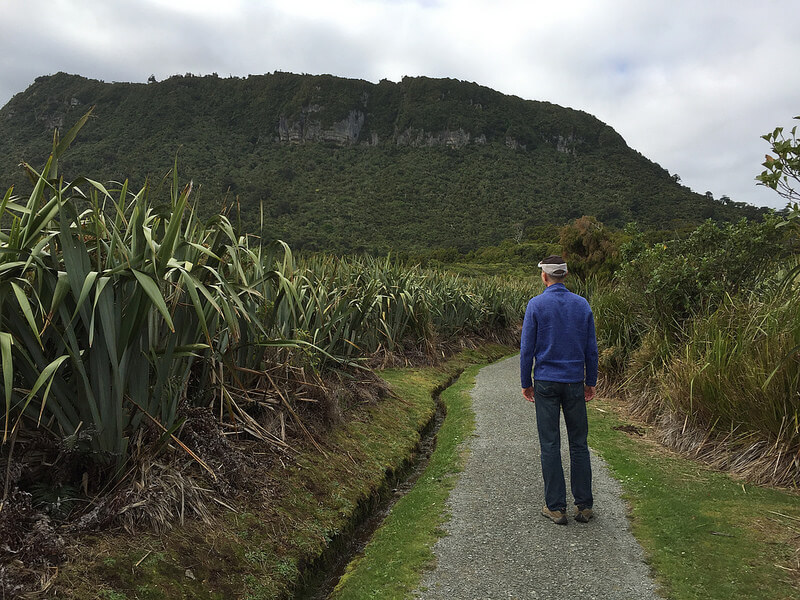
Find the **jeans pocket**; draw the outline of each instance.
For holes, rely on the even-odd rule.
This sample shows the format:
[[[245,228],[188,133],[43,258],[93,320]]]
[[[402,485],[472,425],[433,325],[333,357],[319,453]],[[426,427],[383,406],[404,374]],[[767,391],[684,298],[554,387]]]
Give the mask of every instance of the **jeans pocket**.
[[[535,395],[540,396],[554,396],[558,394],[558,388],[559,384],[557,382],[543,381],[534,381],[534,391]]]

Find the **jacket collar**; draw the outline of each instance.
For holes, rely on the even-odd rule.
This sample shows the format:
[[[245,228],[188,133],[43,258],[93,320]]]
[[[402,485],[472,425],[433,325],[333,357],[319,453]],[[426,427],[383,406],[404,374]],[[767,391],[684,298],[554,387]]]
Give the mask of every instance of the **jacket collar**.
[[[548,287],[544,290],[545,292],[556,291],[568,291],[564,283],[555,283]]]

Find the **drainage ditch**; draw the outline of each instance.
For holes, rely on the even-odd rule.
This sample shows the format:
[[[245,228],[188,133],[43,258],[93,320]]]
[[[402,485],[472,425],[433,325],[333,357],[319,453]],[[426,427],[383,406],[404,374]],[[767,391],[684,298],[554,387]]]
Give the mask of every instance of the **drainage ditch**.
[[[446,415],[446,409],[439,395],[459,378],[459,373],[433,392],[436,405],[434,414],[421,432],[421,438],[411,456],[397,469],[388,474],[380,488],[368,498],[360,502],[347,529],[334,537],[323,554],[301,570],[303,575],[293,600],[326,600],[349,564],[365,547],[374,533],[381,525],[395,503],[411,490],[419,477],[423,473],[436,446],[436,436]]]

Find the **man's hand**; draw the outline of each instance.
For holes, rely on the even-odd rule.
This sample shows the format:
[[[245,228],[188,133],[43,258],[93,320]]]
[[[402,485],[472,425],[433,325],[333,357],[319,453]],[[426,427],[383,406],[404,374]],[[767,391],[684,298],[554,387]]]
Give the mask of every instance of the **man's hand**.
[[[525,399],[532,403],[536,402],[535,401],[534,394],[534,389],[531,385],[531,387],[525,388],[522,389],[522,394]]]
[[[585,401],[588,402],[595,397],[596,391],[596,386],[586,386],[585,384],[584,389],[584,393]]]

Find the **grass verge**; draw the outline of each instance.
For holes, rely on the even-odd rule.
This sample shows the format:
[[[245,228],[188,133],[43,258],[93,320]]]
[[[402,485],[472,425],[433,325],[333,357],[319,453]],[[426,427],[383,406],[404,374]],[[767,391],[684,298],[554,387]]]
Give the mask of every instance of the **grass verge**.
[[[800,597],[800,495],[795,491],[764,488],[744,484],[723,473],[712,471],[694,461],[674,455],[648,439],[647,428],[640,425],[635,427],[646,434],[642,437],[615,428],[628,425],[617,410],[618,406],[601,398],[590,404],[590,444],[606,461],[615,475],[621,482],[631,509],[633,532],[643,546],[663,592],[672,600],[742,598],[772,600],[794,599]]]
[[[425,470],[411,491],[397,502],[383,524],[376,532],[361,556],[351,563],[330,597],[333,600],[363,600],[371,598],[390,599],[407,597],[418,585],[425,567],[433,562],[432,546],[441,535],[441,527],[447,518],[445,503],[463,467],[465,456],[463,443],[474,431],[474,420],[469,393],[481,364],[467,368],[455,384],[445,390],[440,396],[446,407],[447,415],[438,433],[436,447]],[[401,395],[411,394],[417,386],[404,372],[386,373],[386,378]]]
[[[488,345],[476,350],[465,351],[438,367],[389,371],[385,373],[397,395],[353,408],[345,417],[343,423],[318,440],[325,452],[324,456],[309,444],[274,464],[264,475],[264,486],[271,490],[270,501],[259,505],[244,497],[230,502],[237,510],[218,510],[210,524],[191,520],[162,534],[120,531],[81,536],[69,562],[61,566],[48,595],[61,598],[98,598],[110,600],[224,599],[262,600],[291,597],[305,567],[319,557],[337,535],[348,531],[388,476],[412,458],[422,430],[435,412],[434,392],[470,365],[488,363],[508,353],[508,347]]]

